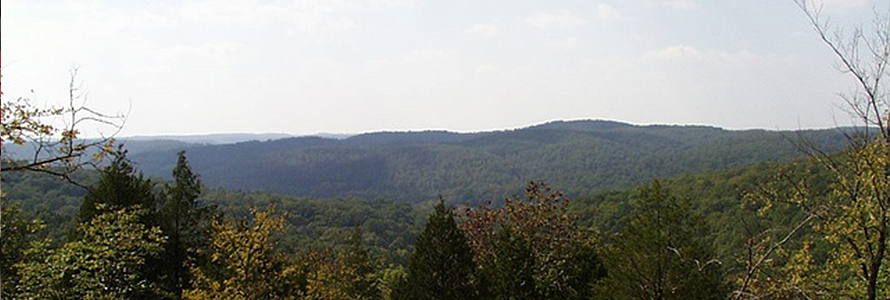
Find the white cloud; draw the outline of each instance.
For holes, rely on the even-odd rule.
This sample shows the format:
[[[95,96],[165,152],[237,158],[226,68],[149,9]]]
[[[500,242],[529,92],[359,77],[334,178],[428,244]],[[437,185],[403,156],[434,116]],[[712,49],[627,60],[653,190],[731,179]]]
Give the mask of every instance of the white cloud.
[[[778,65],[790,63],[789,58],[772,55],[762,55],[746,50],[730,51],[710,49],[702,50],[692,46],[680,44],[659,49],[649,50],[639,57],[641,62],[672,62],[695,63],[742,66],[753,64],[773,64]]]
[[[156,52],[159,61],[177,61],[182,62],[197,61],[203,61],[215,63],[229,62],[240,56],[243,56],[249,53],[254,54],[255,50],[246,47],[240,43],[204,43],[196,45],[176,45],[168,48],[160,49]]]
[[[697,0],[646,0],[645,5],[648,8],[654,9],[669,8],[674,10],[689,11],[698,9],[699,6]]]
[[[336,31],[354,27],[353,21],[342,13],[343,11],[356,8],[356,6],[345,2],[312,2],[308,1],[272,2],[257,0],[201,0],[184,3],[180,9],[180,13],[185,20],[216,24],[249,27],[261,27],[271,25],[283,25],[304,32]]]
[[[641,60],[645,61],[666,60],[672,60],[693,57],[699,56],[702,53],[694,47],[685,45],[677,45],[659,49],[651,50],[647,52],[642,55]]]
[[[551,46],[555,48],[566,49],[575,48],[579,44],[581,40],[579,37],[575,36],[569,36],[555,42],[550,45]]]
[[[664,5],[670,8],[678,10],[688,10],[686,11],[694,10],[698,8],[698,3],[694,0],[672,0],[664,2]]]
[[[564,10],[559,13],[555,14],[537,13],[527,18],[526,17],[526,22],[530,27],[545,29],[567,29],[581,26],[587,23],[587,21],[579,16],[569,11]]]
[[[602,3],[597,6],[596,13],[596,19],[603,20],[618,20],[625,19],[625,16],[621,13],[614,7],[607,4]]]
[[[424,49],[412,51],[408,55],[403,58],[401,62],[406,64],[422,62],[436,61],[440,61],[445,60],[458,54],[458,50],[450,49],[430,48],[432,49]]]
[[[499,28],[495,25],[482,23],[479,23],[474,25],[467,30],[468,33],[483,35],[490,36],[494,36],[499,34],[500,32]]]
[[[411,6],[415,5],[416,0],[371,0],[370,2],[376,6],[389,7]]]

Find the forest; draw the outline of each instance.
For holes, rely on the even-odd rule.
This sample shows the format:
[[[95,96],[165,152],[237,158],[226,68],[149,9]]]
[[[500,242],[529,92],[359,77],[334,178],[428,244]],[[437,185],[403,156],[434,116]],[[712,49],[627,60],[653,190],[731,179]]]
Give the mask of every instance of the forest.
[[[850,37],[834,34],[807,0],[795,1],[857,87],[842,97],[860,126],[789,133],[726,130],[701,126],[641,126],[609,121],[559,121],[510,131],[463,134],[436,131],[370,133],[344,139],[300,138],[216,145],[170,142],[132,151],[113,137],[81,139],[83,122],[100,122],[120,129],[125,119],[83,107],[72,97],[69,107],[37,107],[26,98],[3,99],[0,222],[0,297],[12,299],[710,299],[890,299],[890,106],[886,68],[890,63],[890,16],[876,19],[874,31],[858,31]],[[8,147],[32,147],[33,154],[12,156]],[[44,121],[56,117],[71,120],[60,125]]]
[[[147,176],[170,180],[177,152],[188,151],[191,165],[208,187],[237,191],[266,191],[278,194],[323,198],[342,197],[380,198],[416,203],[434,199],[440,195],[453,202],[480,204],[483,199],[502,197],[521,193],[521,182],[545,180],[553,187],[572,197],[628,188],[648,183],[657,178],[705,172],[762,162],[781,161],[803,156],[795,142],[806,140],[828,153],[847,147],[846,135],[855,131],[854,127],[802,131],[730,130],[701,126],[636,125],[604,120],[553,121],[516,130],[470,133],[434,132],[373,132],[338,140],[318,137],[305,137],[223,144],[204,144],[167,140],[119,140],[127,149],[131,160]],[[32,144],[9,150],[22,159],[32,156]]]
[[[130,156],[148,176],[170,179],[169,171],[175,164],[175,152],[188,150],[193,167],[210,187],[249,191],[267,191],[280,194],[328,198],[339,197],[383,198],[416,203],[442,196],[450,201],[471,202],[521,193],[516,182],[544,180],[572,197],[637,186],[658,178],[709,171],[761,162],[785,160],[802,155],[791,141],[805,139],[830,152],[846,148],[845,129],[776,132],[759,130],[733,131],[701,126],[640,126],[603,120],[578,120],[547,123],[515,130],[471,133],[429,132],[380,132],[363,134],[340,140],[311,137],[220,145],[208,145],[176,148],[160,151],[141,151]]]
[[[469,204],[442,199],[411,203],[384,199],[295,197],[264,192],[236,192],[204,187],[198,174],[192,172],[185,152],[180,152],[170,180],[147,178],[131,165],[122,147],[108,155],[112,162],[96,171],[80,170],[70,178],[90,185],[85,189],[40,172],[12,172],[4,175],[3,222],[3,295],[16,299],[162,299],[696,299],[745,298],[757,295],[775,298],[834,295],[841,288],[854,297],[863,287],[854,280],[827,287],[823,278],[857,278],[857,260],[842,261],[846,243],[828,237],[850,229],[824,221],[811,216],[806,209],[842,204],[841,209],[854,209],[836,200],[851,192],[866,196],[887,186],[886,173],[868,175],[887,165],[863,170],[853,163],[861,159],[886,164],[886,144],[878,140],[824,155],[844,169],[830,170],[814,156],[661,179],[635,188],[609,191],[571,199],[542,183],[526,182],[523,194]],[[838,190],[856,180],[865,185],[854,191]],[[867,201],[856,209],[869,209]],[[818,221],[820,226],[800,226]]]

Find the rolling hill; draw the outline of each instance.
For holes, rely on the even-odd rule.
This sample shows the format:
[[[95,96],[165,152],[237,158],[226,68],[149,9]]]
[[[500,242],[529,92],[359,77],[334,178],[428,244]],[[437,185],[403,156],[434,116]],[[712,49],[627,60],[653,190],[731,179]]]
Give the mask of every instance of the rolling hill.
[[[299,196],[385,198],[411,202],[429,200],[440,195],[453,202],[475,202],[520,193],[524,182],[532,180],[541,181],[572,196],[592,194],[644,184],[656,178],[711,171],[763,162],[787,160],[801,155],[793,142],[804,140],[817,145],[826,151],[836,151],[845,147],[846,139],[839,129],[784,132],[757,130],[735,131],[703,126],[641,126],[611,121],[586,120],[582,121],[558,121],[515,130],[471,133],[458,133],[441,131],[368,133],[341,139],[306,137],[216,145],[193,144],[132,152],[130,157],[146,175],[167,178],[175,163],[176,151],[185,149],[193,167],[207,185],[231,190],[264,191]]]

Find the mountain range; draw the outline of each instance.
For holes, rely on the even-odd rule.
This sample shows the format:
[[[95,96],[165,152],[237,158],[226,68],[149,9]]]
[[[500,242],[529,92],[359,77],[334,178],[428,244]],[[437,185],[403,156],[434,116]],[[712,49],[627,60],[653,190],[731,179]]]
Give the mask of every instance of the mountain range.
[[[146,175],[167,178],[176,162],[176,151],[185,150],[194,170],[199,174],[206,185],[230,190],[263,191],[299,196],[384,198],[410,202],[420,202],[441,196],[452,202],[478,202],[522,193],[526,181],[542,181],[571,196],[586,195],[636,186],[659,178],[710,171],[762,162],[789,160],[802,155],[797,145],[806,142],[829,152],[843,149],[848,144],[844,129],[808,130],[804,131],[728,130],[708,126],[636,125],[613,121],[583,120],[579,121],[558,121],[513,130],[467,133],[437,131],[365,133],[345,138],[297,137],[226,144],[190,143],[181,141],[139,140],[124,141],[125,147],[132,149],[129,156]]]

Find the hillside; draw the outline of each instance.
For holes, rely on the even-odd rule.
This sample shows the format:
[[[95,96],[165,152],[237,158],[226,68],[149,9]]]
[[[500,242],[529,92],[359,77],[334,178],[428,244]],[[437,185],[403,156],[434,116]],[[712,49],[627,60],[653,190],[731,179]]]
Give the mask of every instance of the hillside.
[[[368,229],[368,243],[378,250],[392,251],[410,248],[434,201],[407,203],[383,199],[297,197],[263,192],[241,192],[207,188],[201,196],[201,200],[218,206],[228,217],[239,218],[247,216],[249,207],[263,208],[274,205],[285,214],[289,224],[284,235],[282,247],[291,252],[299,252],[315,247],[336,244],[351,233],[355,226],[361,225]],[[821,191],[828,187],[824,172],[810,161],[801,159],[790,163],[759,163],[714,171],[661,178],[657,178],[671,194],[691,200],[693,209],[705,217],[721,256],[731,255],[746,236],[740,224],[744,219],[750,226],[758,222],[753,212],[742,208],[744,195],[755,190],[757,185],[782,172],[817,175],[810,186]],[[45,174],[25,172],[3,173],[3,190],[9,202],[18,204],[28,215],[44,220],[49,226],[45,233],[56,242],[64,241],[86,191]],[[647,182],[630,188],[572,197],[572,210],[579,215],[581,225],[598,229],[605,234],[621,231],[623,218],[632,210],[632,202],[638,195],[638,187]],[[98,177],[97,171],[86,170],[76,174],[76,179],[86,184],[94,183]],[[511,194],[496,195],[494,205],[503,205],[502,199]],[[781,219],[794,215],[793,211],[779,211]],[[524,183],[518,182],[507,188],[522,189]],[[405,258],[390,252],[390,258],[401,261]]]
[[[586,195],[644,184],[656,178],[710,171],[762,162],[779,161],[801,156],[792,141],[807,140],[830,152],[841,149],[847,144],[843,134],[837,129],[797,132],[776,132],[760,130],[733,131],[701,126],[637,126],[616,121],[584,121],[554,122],[516,130],[473,133],[458,133],[439,131],[411,132],[383,132],[363,134],[343,139],[307,137],[217,145],[184,144],[193,167],[208,186],[231,190],[260,191],[310,197],[348,197],[383,198],[414,202],[432,199],[440,195],[454,202],[479,201],[518,193],[523,181],[544,181],[571,196]],[[131,152],[131,157],[146,175],[166,178],[175,163],[176,146],[162,149]]]

